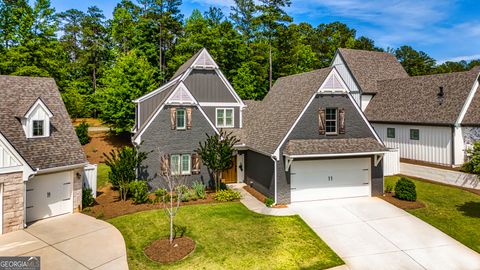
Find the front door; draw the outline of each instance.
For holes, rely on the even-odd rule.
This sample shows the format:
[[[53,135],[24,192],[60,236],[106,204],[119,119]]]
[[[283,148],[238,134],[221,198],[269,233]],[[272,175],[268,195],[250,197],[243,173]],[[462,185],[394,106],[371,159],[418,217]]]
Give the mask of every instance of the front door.
[[[231,168],[225,171],[223,171],[222,176],[222,182],[227,183],[237,183],[237,167],[236,156],[232,158],[232,164]]]

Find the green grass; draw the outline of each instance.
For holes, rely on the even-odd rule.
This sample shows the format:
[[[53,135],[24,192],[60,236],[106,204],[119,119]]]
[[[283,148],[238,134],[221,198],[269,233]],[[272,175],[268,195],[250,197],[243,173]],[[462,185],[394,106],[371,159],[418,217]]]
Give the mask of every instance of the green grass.
[[[171,265],[163,265],[150,261],[143,253],[144,248],[151,242],[168,236],[168,221],[163,210],[146,211],[119,217],[109,220],[123,235],[126,243],[129,265],[130,269],[256,269],[324,269],[343,264],[342,260],[297,216],[283,217],[267,216],[254,213],[249,210],[240,203],[215,204],[187,206],[181,207],[175,220],[176,224],[187,226],[187,235],[196,241],[196,248],[193,254],[181,261]]]
[[[425,182],[409,177],[415,183],[417,192],[417,199],[425,203],[426,207],[421,209],[407,210],[412,214],[439,229],[475,251],[480,252],[480,196],[458,188]],[[389,183],[394,185],[399,178],[397,175],[392,177],[385,177],[385,184]]]
[[[97,190],[99,190],[104,187],[108,184],[108,173],[110,170],[110,169],[107,165],[103,163],[99,163],[97,167]]]

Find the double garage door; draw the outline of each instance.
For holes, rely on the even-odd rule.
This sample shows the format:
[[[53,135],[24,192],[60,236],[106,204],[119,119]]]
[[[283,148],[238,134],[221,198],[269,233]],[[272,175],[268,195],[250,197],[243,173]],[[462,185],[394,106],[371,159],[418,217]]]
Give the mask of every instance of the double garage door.
[[[71,171],[35,176],[27,182],[26,193],[26,218],[27,222],[30,222],[41,219],[55,216],[72,212],[73,208],[73,172]]]
[[[291,165],[291,202],[354,197],[366,196],[370,196],[371,192],[370,182],[371,178],[371,163],[370,158],[354,158],[350,159],[311,160],[293,161]]]

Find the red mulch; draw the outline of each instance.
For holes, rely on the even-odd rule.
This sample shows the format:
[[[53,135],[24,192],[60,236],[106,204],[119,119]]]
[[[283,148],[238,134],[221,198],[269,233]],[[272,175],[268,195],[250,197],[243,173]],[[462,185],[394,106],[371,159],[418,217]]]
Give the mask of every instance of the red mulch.
[[[405,210],[410,209],[415,209],[424,208],[425,204],[422,202],[418,200],[413,202],[409,201],[401,200],[395,197],[393,193],[385,193],[384,197],[383,195],[378,197],[400,208]]]
[[[103,154],[104,153],[108,154],[111,150],[115,149],[119,149],[125,146],[131,146],[131,140],[129,136],[117,136],[110,134],[107,132],[90,132],[89,135],[91,137],[91,141],[87,144],[83,146],[84,151],[86,155],[88,161],[93,164],[103,163],[105,160]]]
[[[146,247],[144,251],[146,256],[152,260],[161,263],[171,263],[179,261],[183,259],[189,255],[194,251],[196,245],[194,240],[188,237],[181,237],[174,240],[172,244],[170,244],[169,239],[163,239],[157,240],[152,243]]]
[[[244,186],[243,188],[258,200],[264,203],[267,197],[265,196],[261,193],[253,188],[249,186]],[[285,205],[273,205],[272,208],[286,208],[289,206]]]
[[[96,218],[105,220],[124,215],[149,210],[158,209],[162,209],[164,206],[162,202],[154,203],[134,204],[132,200],[123,201],[119,199],[118,191],[112,190],[110,183],[96,194],[98,194],[95,205],[84,209],[83,213],[92,216]],[[185,205],[206,204],[216,202],[214,198],[215,193],[207,192],[207,199],[199,199],[195,201],[181,202],[181,206]],[[153,200],[155,197],[152,193],[149,198]]]

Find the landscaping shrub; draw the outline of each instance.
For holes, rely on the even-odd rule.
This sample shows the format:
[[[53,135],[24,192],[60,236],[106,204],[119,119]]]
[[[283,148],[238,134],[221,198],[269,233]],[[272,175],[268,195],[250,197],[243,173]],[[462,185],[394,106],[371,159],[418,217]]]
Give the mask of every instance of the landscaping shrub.
[[[180,238],[184,236],[184,235],[187,231],[187,227],[185,226],[174,224],[173,225],[173,239],[176,239],[178,235]]]
[[[149,200],[148,195],[148,186],[146,182],[144,181],[137,180],[137,181],[130,182],[129,187],[129,191],[131,195],[132,199],[135,204],[140,204],[145,203]]]
[[[193,189],[189,189],[187,193],[187,196],[189,200],[191,200],[196,201],[198,198],[196,191]]]
[[[274,203],[274,202],[273,198],[267,197],[264,202],[267,207],[271,207]]]
[[[88,134],[88,132],[89,124],[84,121],[78,125],[75,129],[77,136],[82,146],[89,143],[91,139]]]
[[[198,181],[194,181],[192,185],[192,187],[195,191],[196,192],[196,196],[200,199],[205,199],[206,197],[206,188],[204,184],[202,182]]]
[[[415,184],[410,180],[406,178],[402,177],[397,182],[395,186],[395,197],[402,200],[411,201],[416,201],[417,197]]]
[[[465,172],[470,173],[472,173],[480,175],[480,141],[476,141],[478,142],[475,142],[472,149],[467,150],[467,152],[470,156],[470,160],[463,165],[461,169]]]
[[[166,196],[167,194],[167,190],[163,188],[158,188],[160,189],[155,190],[154,195],[155,193],[155,202],[159,202],[163,201],[163,197],[165,196],[165,201],[169,200],[170,196]]]
[[[228,190],[228,187],[225,183],[221,182],[219,186],[219,189],[222,190]]]
[[[392,193],[393,189],[393,184],[389,183],[388,182],[385,186],[385,193]]]
[[[82,191],[82,208],[88,207],[93,205],[95,201],[95,200],[92,193],[92,189],[90,188],[84,188]]]
[[[216,193],[214,199],[215,197],[215,200],[224,202],[237,200],[241,198],[241,196],[240,192],[228,189],[226,190],[221,190]]]
[[[185,202],[189,201],[189,190],[187,186],[185,185],[180,185],[176,187],[177,198],[178,196],[181,202]]]

